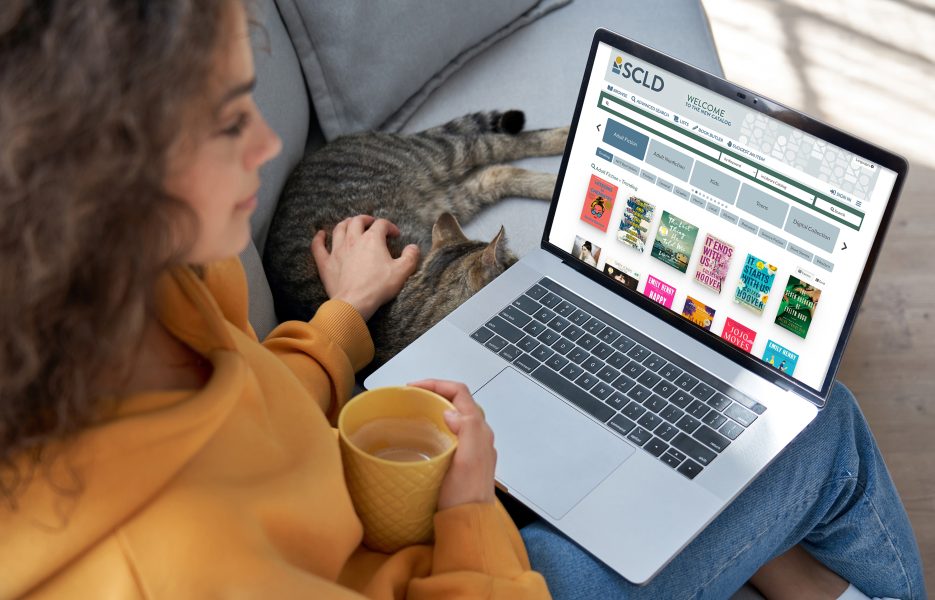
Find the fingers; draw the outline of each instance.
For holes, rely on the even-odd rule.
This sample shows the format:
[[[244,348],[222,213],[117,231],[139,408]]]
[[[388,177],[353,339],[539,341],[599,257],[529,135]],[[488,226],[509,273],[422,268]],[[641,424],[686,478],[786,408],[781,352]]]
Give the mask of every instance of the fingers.
[[[398,294],[406,281],[418,268],[420,255],[418,247],[411,244],[403,250],[398,258],[393,258],[386,238],[400,235],[400,230],[396,225],[385,219],[378,219],[370,215],[358,215],[338,222],[333,228],[329,246],[327,232],[317,232],[312,240],[310,249],[318,269],[321,280],[329,297],[343,300],[350,303],[366,320],[381,306]]]
[[[461,427],[462,420],[457,412],[452,410],[453,411],[445,411],[443,417],[447,425],[452,432],[458,437]]]
[[[320,273],[323,269],[323,266],[329,257],[330,256],[325,245],[326,235],[326,231],[318,231],[312,239],[311,248],[312,254]]]
[[[414,244],[409,244],[403,248],[400,256],[397,260],[408,266],[407,267],[411,266],[412,270],[409,274],[415,270],[415,268],[418,264],[421,252],[418,246]]]
[[[361,237],[366,232],[371,232],[378,236],[385,238],[390,237],[398,237],[401,232],[395,224],[385,219],[378,219],[370,215],[357,215],[357,216],[342,220],[334,228],[332,232],[332,249],[342,246],[347,238],[356,239]],[[418,264],[419,250],[416,245],[410,244],[404,250],[400,257],[404,263]],[[325,234],[323,232],[318,232],[315,237]]]
[[[385,238],[388,237],[396,237],[400,235],[400,231],[396,225],[389,221],[383,218],[374,220],[371,224],[368,231],[372,232]]]
[[[370,232],[385,239],[389,237],[396,237],[400,235],[400,230],[396,225],[385,219],[377,219],[370,215],[358,215],[339,222],[335,227],[332,233],[332,248],[342,246],[347,238],[353,240],[362,237],[366,232]]]
[[[429,379],[408,384],[438,393],[452,401],[458,411],[446,411],[444,417],[448,426],[458,439],[458,445],[440,491],[438,501],[439,510],[470,503],[486,503],[495,501],[494,482],[497,458],[493,431],[485,421],[478,405],[474,402],[468,389],[464,384],[450,381]]]
[[[347,230],[347,234],[358,238],[368,227],[371,227],[375,220],[374,216],[366,215],[358,215],[348,220]]]
[[[486,421],[482,410],[471,398],[469,394],[463,397],[470,400],[470,405],[463,402],[457,402],[461,405],[458,411],[445,411],[444,419],[449,428],[458,438],[461,448],[461,459],[472,460],[475,453],[485,451],[493,451],[494,435],[492,429]],[[455,402],[462,398],[458,397]]]
[[[448,399],[455,407],[462,416],[476,416],[483,419],[483,413],[471,395],[469,389],[463,383],[443,380],[428,379],[416,382],[410,383],[411,386],[418,387],[432,391]]]
[[[455,418],[458,422],[458,431],[451,430],[458,435],[459,441],[467,441],[473,447],[488,448],[493,446],[493,432],[489,425],[484,419],[482,414],[478,412],[479,413],[470,415],[462,413]]]
[[[444,397],[449,400],[453,400],[454,397],[459,394],[470,394],[469,390],[465,384],[458,382],[445,380],[429,379],[409,383],[408,385],[425,389],[436,393]]]
[[[400,279],[401,284],[415,273],[419,265],[420,253],[418,246],[411,244],[405,247],[398,258],[394,262],[394,267],[396,267],[397,275]]]
[[[345,219],[338,223],[334,228],[332,232],[332,251],[342,245],[346,236],[349,223],[351,219]]]

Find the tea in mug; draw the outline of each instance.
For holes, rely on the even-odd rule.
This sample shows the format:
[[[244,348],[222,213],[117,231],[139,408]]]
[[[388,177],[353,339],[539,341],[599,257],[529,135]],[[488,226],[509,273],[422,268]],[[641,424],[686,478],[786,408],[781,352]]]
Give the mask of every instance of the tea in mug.
[[[365,452],[381,459],[398,462],[413,462],[426,461],[444,452],[452,443],[451,439],[439,430],[432,421],[422,418],[378,418],[363,424],[354,432],[347,437],[354,445]]]

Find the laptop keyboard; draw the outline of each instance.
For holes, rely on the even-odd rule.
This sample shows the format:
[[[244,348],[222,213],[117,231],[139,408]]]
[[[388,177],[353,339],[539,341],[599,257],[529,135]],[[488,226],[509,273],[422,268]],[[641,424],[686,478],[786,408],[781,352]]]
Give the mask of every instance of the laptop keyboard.
[[[511,363],[623,438],[657,458],[689,479],[693,479],[765,412],[766,408],[548,278],[543,278],[472,334],[472,338]]]

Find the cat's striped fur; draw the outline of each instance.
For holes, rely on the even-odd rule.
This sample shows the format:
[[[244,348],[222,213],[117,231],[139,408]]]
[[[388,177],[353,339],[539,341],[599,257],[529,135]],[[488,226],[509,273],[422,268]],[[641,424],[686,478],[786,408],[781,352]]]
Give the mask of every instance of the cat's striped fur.
[[[390,244],[395,257],[407,243],[419,244],[423,257],[419,270],[407,283],[398,298],[376,313],[369,324],[377,351],[376,364],[381,364],[485,285],[516,260],[506,248],[502,230],[491,243],[469,241],[461,231],[456,220],[467,221],[485,207],[507,196],[551,199],[556,175],[530,171],[502,163],[525,157],[561,154],[569,129],[562,128],[523,132],[524,116],[520,111],[473,113],[417,134],[364,133],[340,138],[305,156],[288,180],[271,225],[264,253],[264,262],[279,318],[308,320],[327,298],[309,250],[311,239],[318,230],[331,231],[340,220],[359,214],[369,214],[396,223],[402,234]]]

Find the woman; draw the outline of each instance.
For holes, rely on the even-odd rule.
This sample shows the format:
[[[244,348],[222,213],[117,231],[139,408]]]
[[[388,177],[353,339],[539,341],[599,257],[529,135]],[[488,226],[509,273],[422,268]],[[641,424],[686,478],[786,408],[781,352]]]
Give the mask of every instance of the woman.
[[[344,485],[339,454],[329,423],[353,389],[354,375],[374,354],[365,319],[399,290],[418,262],[415,247],[392,259],[385,238],[398,232],[392,224],[362,216],[341,224],[333,232],[330,253],[319,236],[313,248],[331,298],[310,323],[285,323],[259,345],[247,321],[245,279],[236,256],[248,242],[260,166],[278,153],[281,142],[267,126],[251,98],[254,77],[245,10],[239,2],[217,0],[138,2],[92,0],[81,2],[6,2],[0,10],[0,110],[3,134],[0,183],[3,198],[2,393],[3,504],[0,515],[0,597],[355,597],[355,590],[379,598],[404,590],[412,598],[476,596],[493,585],[506,597],[548,597],[542,577],[530,571],[518,533],[494,500],[492,435],[464,388],[434,381],[421,384],[453,399],[461,414],[449,421],[461,443],[439,498],[436,545],[408,548],[387,557],[360,548],[361,530]]]
[[[446,382],[418,383],[451,398],[459,412],[448,420],[461,441],[440,495],[435,545],[410,547],[388,556],[360,547],[361,530],[343,483],[337,446],[330,425],[353,389],[354,374],[374,352],[364,320],[399,290],[419,259],[413,247],[393,260],[385,240],[398,231],[392,224],[361,215],[337,225],[326,248],[324,233],[315,237],[312,251],[330,298],[309,323],[283,323],[260,345],[247,321],[245,279],[236,256],[247,243],[260,166],[279,152],[279,142],[251,100],[254,77],[244,8],[233,0],[199,0],[51,2],[8,0],[0,8],[0,242],[0,332],[0,492],[0,597],[269,597],[548,598],[544,578],[531,569],[519,534],[493,498],[493,436],[464,386]],[[857,512],[836,487],[779,520],[758,545],[733,545],[752,531],[722,517],[646,589],[628,585],[546,526],[532,525],[523,531],[532,553],[554,591],[586,597],[676,597],[668,592],[721,595],[772,557],[812,534],[811,550],[832,565],[836,549],[844,559],[863,560],[866,552],[817,539]],[[787,583],[790,563],[804,585],[835,598],[847,583],[805,553],[795,549],[758,572],[762,588],[780,595],[797,591]],[[871,439],[863,439],[853,461],[815,461],[804,486],[817,488],[834,464],[874,471],[861,481],[873,501],[896,497]],[[837,403],[855,422],[839,435],[833,416],[818,422],[786,464],[824,443],[852,440],[866,429],[848,398]],[[729,511],[762,515],[761,492],[744,494]],[[749,550],[741,561],[711,561],[710,548]],[[912,552],[904,551],[908,586],[919,583]],[[771,486],[789,481],[788,473],[771,468],[763,478]],[[900,590],[901,581],[893,575],[869,590]],[[900,551],[912,544],[911,531],[893,536]],[[905,525],[898,499],[887,519]]]

